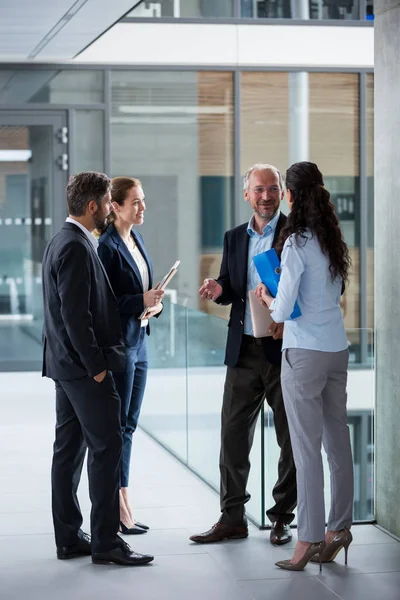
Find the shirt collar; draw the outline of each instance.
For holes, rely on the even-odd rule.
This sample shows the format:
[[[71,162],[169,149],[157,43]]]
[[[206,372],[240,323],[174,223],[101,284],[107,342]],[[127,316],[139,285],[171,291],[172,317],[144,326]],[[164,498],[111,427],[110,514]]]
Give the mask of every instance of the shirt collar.
[[[255,231],[254,226],[254,214],[250,219],[248,225],[247,232],[250,237],[256,236],[263,237],[268,236],[272,233],[274,233],[280,216],[280,211],[278,210],[274,217],[271,220],[263,229],[262,236]]]
[[[72,223],[80,228],[85,234],[93,246],[96,251],[99,245],[97,240],[91,232],[78,221],[73,218],[70,217],[66,217],[66,222]]]

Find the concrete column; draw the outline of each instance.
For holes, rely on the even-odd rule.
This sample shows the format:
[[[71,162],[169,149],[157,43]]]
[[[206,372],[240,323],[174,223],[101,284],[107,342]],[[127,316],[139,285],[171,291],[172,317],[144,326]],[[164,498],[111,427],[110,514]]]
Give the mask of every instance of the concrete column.
[[[376,267],[375,290],[376,349],[376,513],[378,523],[387,530],[400,537],[400,470],[399,466],[400,446],[400,263],[400,213],[398,203],[400,192],[399,159],[400,153],[400,113],[398,109],[400,96],[400,2],[396,0],[375,0],[375,208],[375,263]]]
[[[291,10],[292,18],[299,19],[310,19],[309,0],[291,0]]]
[[[289,164],[309,159],[309,78],[307,72],[294,72],[289,74]]]
[[[289,80],[289,166],[293,163],[309,159],[309,78],[307,72],[294,72],[288,74]],[[309,0],[291,0],[291,6],[292,18],[310,20],[310,11]]]

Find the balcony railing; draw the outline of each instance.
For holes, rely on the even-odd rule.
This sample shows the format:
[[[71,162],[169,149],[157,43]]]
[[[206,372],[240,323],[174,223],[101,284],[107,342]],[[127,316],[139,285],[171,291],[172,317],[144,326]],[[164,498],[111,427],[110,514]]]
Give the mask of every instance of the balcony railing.
[[[166,448],[217,492],[219,487],[220,414],[225,376],[225,368],[223,364],[227,329],[227,322],[217,317],[192,310],[166,300],[163,313],[159,319],[152,321],[152,331],[149,340],[149,377],[140,422],[141,427]],[[374,410],[373,335],[372,330],[350,330],[348,334],[350,345],[350,354],[355,362],[360,355],[356,346],[365,335],[369,341],[369,356],[366,365],[354,362],[350,365],[348,387],[348,410],[354,461],[355,484],[354,521],[369,521],[374,519],[374,491],[373,482],[374,460],[373,421]],[[251,454],[251,471],[248,486],[251,498],[247,506],[248,516],[259,526],[267,525],[265,511],[271,503],[273,486],[276,480],[279,451],[276,440],[272,414],[266,403],[257,424],[253,448]],[[329,471],[324,458],[325,483],[327,507],[329,506]],[[218,501],[215,508],[218,514]]]
[[[151,19],[160,19],[169,20],[173,19],[188,20],[229,20],[240,19],[245,20],[262,19],[281,20],[289,19],[299,21],[336,21],[340,22],[357,21],[373,21],[374,17],[373,6],[373,0],[217,0],[140,0],[126,16],[126,18]]]

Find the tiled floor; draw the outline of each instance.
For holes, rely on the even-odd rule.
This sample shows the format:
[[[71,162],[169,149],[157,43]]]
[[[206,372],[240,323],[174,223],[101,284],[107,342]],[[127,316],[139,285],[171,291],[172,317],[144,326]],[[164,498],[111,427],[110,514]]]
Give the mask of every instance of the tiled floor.
[[[249,539],[199,547],[188,540],[190,533],[201,531],[213,524],[218,518],[218,498],[192,474],[143,433],[138,432],[134,445],[134,461],[132,475],[132,491],[137,519],[150,524],[151,530],[147,534],[129,540],[136,550],[155,554],[155,561],[149,566],[131,569],[114,566],[95,566],[86,558],[67,561],[56,561],[50,510],[49,479],[54,412],[52,384],[35,374],[0,374],[0,600],[11,600],[112,600],[162,600],[169,598],[176,600],[336,600],[400,600],[400,544],[373,526],[353,527],[354,541],[349,553],[349,567],[344,567],[342,552],[336,562],[325,566],[321,576],[316,565],[310,565],[302,573],[287,573],[273,566],[276,560],[290,557],[291,547],[275,548],[269,544],[268,533],[251,528]],[[83,475],[80,497],[87,531],[89,509],[86,476]]]

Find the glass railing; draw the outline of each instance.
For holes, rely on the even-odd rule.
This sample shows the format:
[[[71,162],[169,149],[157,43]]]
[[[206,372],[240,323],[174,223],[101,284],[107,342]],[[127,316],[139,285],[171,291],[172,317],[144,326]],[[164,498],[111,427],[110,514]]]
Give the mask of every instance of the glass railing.
[[[264,0],[260,1],[248,0],[240,0],[241,16],[245,18],[275,19],[338,20],[346,20],[373,19],[373,2],[369,0],[279,0]]]
[[[149,339],[149,371],[147,387],[140,420],[141,427],[192,470],[217,492],[219,487],[220,415],[225,377],[224,357],[227,328],[227,322],[223,319],[196,311],[165,301],[164,312],[158,320],[153,319],[151,335]],[[355,362],[361,353],[354,350],[349,372],[348,389],[348,410],[354,458],[355,486],[354,517],[355,521],[368,521],[374,518],[373,472],[374,458],[373,425],[374,404],[373,335],[371,330],[352,330],[348,332],[350,348],[358,346],[356,342],[365,336],[369,343],[370,354],[366,363]],[[265,405],[258,421],[250,459],[252,464],[248,486],[251,498],[246,507],[248,516],[259,526],[269,525],[264,514],[272,500],[272,489],[276,480],[279,453],[270,409]],[[329,470],[324,459],[326,500],[329,506]]]
[[[138,2],[131,12],[126,17],[152,18],[196,18],[201,19],[230,18],[234,16],[234,0],[161,0],[147,1]]]
[[[229,19],[239,16],[243,19],[270,19],[323,20],[374,20],[373,0],[217,0],[162,0],[144,1],[138,2],[126,16],[138,18],[185,19]]]

